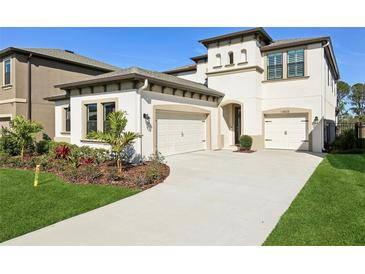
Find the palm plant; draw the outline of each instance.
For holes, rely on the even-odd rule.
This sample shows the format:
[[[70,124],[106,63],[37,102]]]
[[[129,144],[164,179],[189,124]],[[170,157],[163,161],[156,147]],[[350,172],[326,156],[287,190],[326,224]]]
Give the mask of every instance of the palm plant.
[[[37,133],[41,132],[43,128],[42,125],[37,122],[29,120],[24,117],[18,114],[14,119],[10,121],[10,128],[4,128],[3,126],[1,135],[4,136],[10,140],[12,144],[19,148],[20,152],[21,160],[24,156],[25,149],[34,143],[35,139]]]
[[[129,145],[133,144],[136,139],[142,136],[138,133],[128,131],[124,131],[127,124],[127,120],[126,115],[128,114],[124,111],[116,111],[118,112],[113,112],[108,115],[108,122],[109,126],[108,131],[103,132],[101,131],[92,132],[87,136],[93,139],[100,140],[109,144],[111,147],[112,152],[116,155],[116,160],[118,171],[121,172],[122,170],[122,152],[125,147]]]

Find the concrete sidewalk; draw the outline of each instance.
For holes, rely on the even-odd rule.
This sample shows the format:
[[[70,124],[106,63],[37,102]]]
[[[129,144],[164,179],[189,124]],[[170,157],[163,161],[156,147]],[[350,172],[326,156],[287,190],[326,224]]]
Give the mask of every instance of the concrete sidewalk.
[[[165,182],[146,191],[114,203],[5,242],[4,245],[261,245],[312,173],[322,158],[313,154],[288,151],[275,151],[265,150],[250,154],[235,153],[231,151],[207,151],[171,156],[166,159],[171,168],[171,174]]]

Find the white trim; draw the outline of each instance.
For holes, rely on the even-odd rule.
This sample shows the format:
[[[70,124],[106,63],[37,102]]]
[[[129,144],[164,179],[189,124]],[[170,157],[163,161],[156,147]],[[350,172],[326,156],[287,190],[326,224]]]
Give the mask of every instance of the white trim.
[[[0,114],[0,118],[8,118],[12,119],[13,115],[11,114]]]
[[[3,80],[2,84],[4,88],[5,87],[12,86],[13,82],[13,61],[11,57],[7,57],[2,60],[3,62]],[[6,79],[5,74],[6,70],[5,69],[5,65],[6,61],[10,61],[10,83],[6,84],[5,81],[5,77]]]
[[[1,100],[0,102],[0,106],[1,104],[16,103],[25,103],[28,101],[24,98],[14,98],[13,99]]]

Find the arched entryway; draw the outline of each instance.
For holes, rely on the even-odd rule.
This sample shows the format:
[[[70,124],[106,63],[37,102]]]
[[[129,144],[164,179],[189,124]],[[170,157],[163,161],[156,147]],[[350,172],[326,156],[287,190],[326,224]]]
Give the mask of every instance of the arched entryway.
[[[239,144],[239,138],[243,133],[243,103],[239,101],[235,100],[228,100],[221,103],[219,107],[219,117],[218,122],[219,138],[218,143],[220,148],[230,147]]]

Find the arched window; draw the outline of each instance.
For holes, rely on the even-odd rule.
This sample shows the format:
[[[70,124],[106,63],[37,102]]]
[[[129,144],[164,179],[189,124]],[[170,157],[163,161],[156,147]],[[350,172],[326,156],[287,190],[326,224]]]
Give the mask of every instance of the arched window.
[[[230,51],[229,53],[228,51],[229,63],[230,64],[234,64],[234,56],[232,51]]]
[[[221,54],[216,54],[216,66],[221,66]]]
[[[247,62],[247,50],[246,49],[242,49],[241,52],[241,58],[240,62],[244,63]]]

